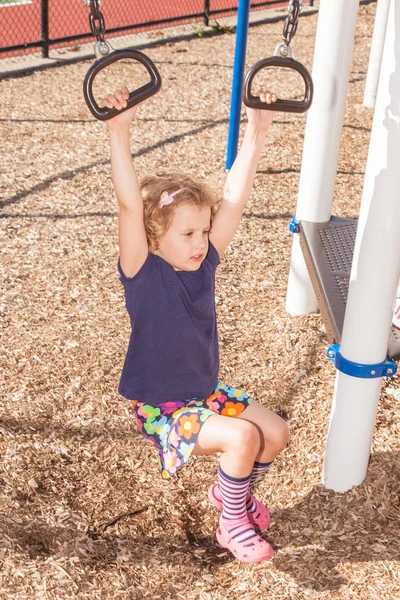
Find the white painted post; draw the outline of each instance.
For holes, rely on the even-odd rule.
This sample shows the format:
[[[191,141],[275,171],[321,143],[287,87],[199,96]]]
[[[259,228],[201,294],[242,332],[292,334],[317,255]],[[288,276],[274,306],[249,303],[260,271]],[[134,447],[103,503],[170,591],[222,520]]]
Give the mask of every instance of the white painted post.
[[[341,135],[352,57],[352,53],[359,0],[321,0],[319,9],[312,75],[314,83],[314,100],[307,117],[296,216],[298,220],[302,219],[317,222],[330,221]],[[287,311],[293,316],[315,312],[318,307],[301,250],[298,235],[294,234],[286,304]]]
[[[390,0],[378,0],[376,10],[375,20],[371,46],[369,62],[365,87],[363,103],[365,107],[374,108],[376,97],[380,70],[381,66],[383,49],[389,9],[390,4]]]
[[[346,359],[362,364],[381,363],[386,357],[394,300],[400,273],[400,172],[398,158],[400,154],[400,2],[392,0],[390,8],[368,158],[347,303],[340,352]],[[325,486],[339,492],[343,492],[362,482],[366,475],[381,384],[381,379],[359,379],[337,372],[336,382],[323,473],[323,482]]]

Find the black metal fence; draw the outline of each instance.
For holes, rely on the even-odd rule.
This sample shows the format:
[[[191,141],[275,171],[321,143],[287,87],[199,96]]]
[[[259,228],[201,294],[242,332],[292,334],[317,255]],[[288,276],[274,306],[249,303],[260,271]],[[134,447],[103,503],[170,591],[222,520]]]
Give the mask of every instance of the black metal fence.
[[[84,5],[83,0],[0,0],[0,59],[17,57],[23,55],[39,53],[44,58],[49,57],[50,48],[87,42],[91,37],[88,18],[90,9]],[[228,16],[237,13],[238,0],[158,0],[143,0],[139,2],[132,0],[102,0],[101,10],[106,20],[107,36],[114,36],[133,32],[153,30],[185,23],[204,23],[207,27],[214,18]],[[251,10],[258,10],[287,5],[287,1],[277,0],[265,0],[261,2],[251,2]],[[313,0],[309,0],[308,4],[313,5]]]

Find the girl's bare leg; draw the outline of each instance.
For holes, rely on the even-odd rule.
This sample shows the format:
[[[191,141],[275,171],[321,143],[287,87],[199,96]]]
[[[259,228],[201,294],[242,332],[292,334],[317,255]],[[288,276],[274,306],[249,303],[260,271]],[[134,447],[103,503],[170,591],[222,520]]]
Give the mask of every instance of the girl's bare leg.
[[[255,458],[256,461],[262,463],[272,462],[287,443],[289,435],[288,427],[282,418],[254,400],[241,414],[237,420],[244,420],[253,424],[258,429],[260,440],[260,445],[259,450]]]
[[[259,429],[250,421],[219,415],[213,415],[207,419],[200,430],[194,450],[194,454],[206,455],[221,452],[220,465],[218,471],[219,488],[221,496],[222,511],[216,535],[220,545],[230,550],[236,558],[245,562],[259,562],[270,559],[274,553],[272,547],[256,533],[247,513],[247,498],[250,481],[255,458],[259,454],[261,442]]]
[[[260,431],[251,421],[243,419],[228,417],[216,414],[208,418],[202,426],[194,449],[192,454],[201,455],[208,455],[221,452],[220,465],[223,471],[232,477],[239,478],[247,477],[251,473],[254,462],[260,451],[261,442]]]

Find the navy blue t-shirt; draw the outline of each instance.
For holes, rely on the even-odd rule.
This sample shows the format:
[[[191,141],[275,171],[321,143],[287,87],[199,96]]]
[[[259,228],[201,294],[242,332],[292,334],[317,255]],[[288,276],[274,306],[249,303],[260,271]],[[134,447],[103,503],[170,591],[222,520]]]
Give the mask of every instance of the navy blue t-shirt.
[[[215,272],[220,260],[215,248],[210,242],[207,256],[197,271],[177,271],[162,258],[150,253],[138,273],[131,278],[125,276],[118,261],[120,279],[124,287],[126,304],[132,328],[128,349],[120,380],[119,393],[126,398],[155,406],[168,401],[180,401],[193,398],[206,398],[212,394],[218,383],[219,359],[218,339],[215,308]]]

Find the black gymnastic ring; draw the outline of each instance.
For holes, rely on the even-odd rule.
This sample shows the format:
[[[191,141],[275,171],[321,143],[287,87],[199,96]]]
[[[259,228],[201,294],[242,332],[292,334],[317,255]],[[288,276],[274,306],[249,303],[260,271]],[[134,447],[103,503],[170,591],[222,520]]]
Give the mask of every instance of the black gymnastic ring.
[[[95,61],[87,73],[84,80],[83,89],[85,100],[89,109],[95,118],[102,120],[107,120],[136,105],[157,93],[161,87],[162,82],[160,74],[155,65],[150,58],[138,50],[130,49],[113,51],[110,54]],[[96,75],[103,69],[113,63],[125,59],[132,59],[137,61],[145,66],[151,78],[148,83],[130,93],[127,102],[127,106],[123,109],[119,110],[115,108],[100,107],[95,100],[93,93],[93,82]]]
[[[243,96],[243,101],[246,106],[253,108],[283,112],[303,113],[309,109],[312,103],[313,95],[313,82],[310,74],[306,67],[292,58],[286,57],[273,56],[259,61],[252,66],[246,75],[244,83]],[[269,104],[261,101],[259,97],[253,95],[251,92],[252,83],[255,76],[258,72],[267,67],[281,67],[297,71],[302,77],[305,83],[305,94],[303,99],[299,101],[295,100],[286,100],[278,98],[276,102]]]

